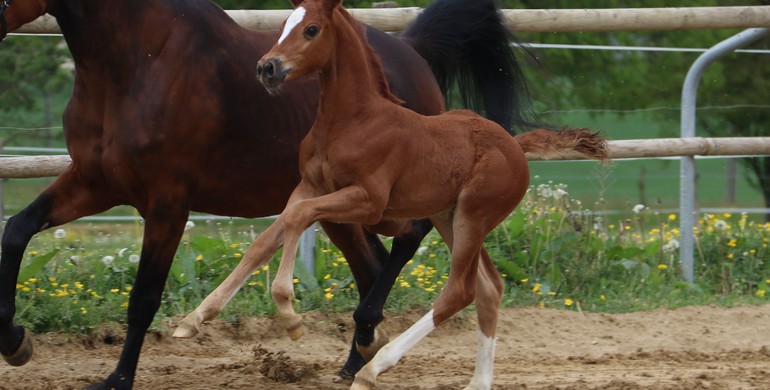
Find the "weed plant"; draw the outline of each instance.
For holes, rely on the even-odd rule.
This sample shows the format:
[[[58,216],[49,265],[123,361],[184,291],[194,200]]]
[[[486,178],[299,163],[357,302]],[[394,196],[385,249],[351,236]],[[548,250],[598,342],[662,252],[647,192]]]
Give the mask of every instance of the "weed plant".
[[[765,302],[770,278],[770,224],[751,220],[747,215],[703,214],[696,228],[696,266],[694,283],[684,282],[680,271],[678,215],[661,213],[644,205],[629,205],[624,215],[602,215],[600,203],[589,209],[570,196],[565,185],[546,183],[531,186],[522,204],[487,238],[486,245],[506,283],[503,305],[551,307],[572,310],[619,312],[715,303],[725,305]],[[41,233],[29,244],[17,285],[17,320],[36,332],[56,331],[85,332],[104,322],[124,323],[131,287],[135,278],[141,246],[140,223],[103,229],[99,226],[70,225]],[[188,313],[234,269],[257,233],[252,222],[214,222],[189,223],[173,264],[155,326],[162,326],[172,317]],[[311,275],[298,260],[295,284],[298,310],[352,311],[358,302],[358,291],[345,259],[322,232],[318,233],[315,271]],[[449,251],[439,236],[433,231],[403,270],[388,299],[387,310],[423,309],[430,307],[447,279]],[[267,315],[275,312],[269,289],[281,253],[255,272],[220,316],[236,322],[239,316]]]

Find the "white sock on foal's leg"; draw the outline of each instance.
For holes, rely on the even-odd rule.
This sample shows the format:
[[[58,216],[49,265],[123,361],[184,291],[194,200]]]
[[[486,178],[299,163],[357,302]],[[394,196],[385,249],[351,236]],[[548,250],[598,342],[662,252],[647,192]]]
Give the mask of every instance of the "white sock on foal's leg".
[[[413,347],[435,329],[433,317],[433,308],[428,313],[409,328],[403,333],[380,349],[372,360],[362,368],[356,376],[356,380],[350,389],[368,389],[374,386],[377,376],[394,365]]]
[[[483,334],[483,332],[479,331],[479,336],[477,354],[476,365],[473,377],[465,390],[485,390],[490,389],[493,380],[495,345],[495,341],[494,337],[489,337]]]

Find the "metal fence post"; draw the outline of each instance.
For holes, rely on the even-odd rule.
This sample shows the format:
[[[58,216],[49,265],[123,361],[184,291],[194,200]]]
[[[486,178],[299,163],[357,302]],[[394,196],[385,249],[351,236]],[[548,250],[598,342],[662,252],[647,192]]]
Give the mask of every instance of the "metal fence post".
[[[703,72],[707,66],[717,59],[770,33],[770,29],[764,28],[754,28],[745,30],[738,34],[719,43],[702,54],[693,64],[687,74],[682,91],[681,116],[681,138],[690,138],[695,136],[696,100],[698,86]],[[684,276],[689,283],[694,281],[694,248],[695,240],[694,236],[695,218],[695,170],[694,157],[684,155],[681,159],[680,178],[680,259]]]
[[[303,233],[300,239],[299,250],[299,256],[307,272],[311,275],[315,275],[315,253],[316,231],[316,224],[314,223],[307,229]]]

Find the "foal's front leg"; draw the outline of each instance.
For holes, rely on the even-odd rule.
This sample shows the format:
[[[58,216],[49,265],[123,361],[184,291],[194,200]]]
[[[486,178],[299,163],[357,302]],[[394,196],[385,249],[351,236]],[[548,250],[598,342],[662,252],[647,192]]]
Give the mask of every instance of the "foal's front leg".
[[[271,291],[277,307],[280,320],[292,339],[297,340],[305,332],[301,322],[303,318],[294,311],[293,271],[299,239],[303,231],[315,222],[322,221],[345,223],[373,224],[380,221],[385,202],[375,202],[376,197],[371,196],[362,186],[351,186],[323,196],[297,201],[288,206],[281,215],[284,225],[284,250],[279,267],[272,285]],[[310,194],[310,189],[304,181],[296,189],[301,194]]]
[[[191,338],[199,332],[201,324],[214,318],[220,313],[226,304],[230,301],[245,282],[256,269],[269,261],[283,243],[283,224],[280,217],[259,235],[248,249],[244,256],[237,266],[219,286],[204,299],[198,307],[181,320],[173,334],[177,338]]]

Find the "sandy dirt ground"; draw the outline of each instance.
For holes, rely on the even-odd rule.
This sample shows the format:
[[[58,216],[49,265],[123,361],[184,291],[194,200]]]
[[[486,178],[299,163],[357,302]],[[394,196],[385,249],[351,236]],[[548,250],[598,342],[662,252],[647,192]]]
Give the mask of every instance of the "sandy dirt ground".
[[[499,321],[494,389],[623,389],[770,389],[770,305],[732,308],[700,307],[621,314],[601,314],[533,308],[503,310]],[[193,339],[181,340],[170,338],[172,327],[149,334],[143,350],[135,388],[159,390],[178,389],[346,389],[350,384],[337,381],[334,374],[343,362],[353,327],[350,314],[306,313],[306,335],[293,343],[271,318],[249,318],[236,325],[218,321],[207,324],[203,332]],[[35,334],[35,356],[25,367],[0,366],[0,389],[77,389],[108,374],[112,370],[120,351],[123,330],[104,328],[87,337],[58,334]],[[473,373],[477,335],[474,312],[469,311],[439,328],[389,371],[380,376],[376,389],[463,389]],[[401,332],[421,316],[419,312],[389,313],[384,326],[392,336]]]

